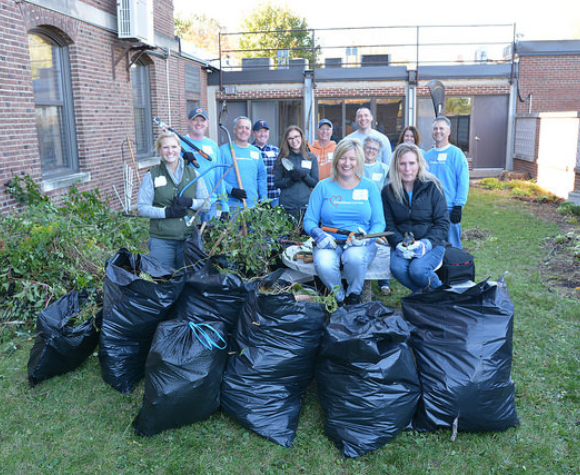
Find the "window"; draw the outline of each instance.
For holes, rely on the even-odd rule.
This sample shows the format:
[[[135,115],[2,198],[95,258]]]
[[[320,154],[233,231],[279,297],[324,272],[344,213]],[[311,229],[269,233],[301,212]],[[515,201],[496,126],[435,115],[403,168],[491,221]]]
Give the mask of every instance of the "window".
[[[28,36],[31,69],[33,86],[36,122],[42,173],[46,177],[50,177],[68,174],[78,170],[78,161],[74,122],[74,113],[70,74],[70,64],[67,46],[55,36],[43,31],[33,31]]]
[[[190,95],[191,94],[196,95],[200,95],[200,82],[201,84],[200,75],[200,68],[190,64],[185,64],[185,90],[186,94]]]
[[[318,115],[317,120],[324,118],[331,120],[333,124],[333,140],[338,141],[358,129],[358,125],[356,122],[356,114],[359,108],[366,107],[370,109],[374,119],[372,127],[387,135],[391,142],[396,143],[403,121],[404,97],[390,98],[352,99],[320,99],[317,104],[318,110]]]
[[[223,119],[223,125],[231,131],[233,130],[233,119],[243,115],[247,115],[250,110],[250,119],[254,122],[260,119],[266,120],[270,127],[270,135],[269,142],[274,145],[279,145],[283,134],[288,126],[292,125],[296,125],[303,128],[302,112],[303,112],[302,100],[298,99],[283,99],[279,100],[232,101],[227,101],[227,112]],[[220,133],[220,144],[225,143],[227,137]],[[250,137],[251,143],[254,137]]]
[[[132,67],[132,75],[131,73],[133,96],[134,122],[138,158],[146,158],[153,155],[153,135],[152,126],[153,122],[151,103],[150,70],[148,65],[144,62],[138,61]]]

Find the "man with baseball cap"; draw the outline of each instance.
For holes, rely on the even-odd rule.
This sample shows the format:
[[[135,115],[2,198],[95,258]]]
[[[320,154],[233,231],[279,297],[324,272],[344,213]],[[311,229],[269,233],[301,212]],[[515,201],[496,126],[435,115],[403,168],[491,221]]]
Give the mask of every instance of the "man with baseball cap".
[[[269,143],[270,129],[267,120],[258,120],[253,124],[252,131],[254,139],[252,144],[259,149],[267,172],[267,190],[268,198],[272,207],[279,206],[279,201],[280,191],[274,184],[273,165],[279,153],[279,148]]]
[[[217,143],[205,136],[209,126],[209,118],[207,112],[202,108],[195,108],[188,113],[188,132],[187,136],[194,145],[200,149],[211,158],[210,162],[199,153],[192,150],[185,144],[183,144],[184,151],[192,153],[199,165],[198,173],[202,174],[206,172],[203,177],[209,192],[211,193],[211,205],[210,210],[206,213],[200,213],[201,222],[208,221],[217,216],[217,204],[220,204],[222,215],[224,218],[228,216],[229,210],[229,206],[227,200],[222,198],[226,195],[224,180],[216,187],[226,168],[215,166],[223,164]]]
[[[317,132],[318,139],[313,144],[309,145],[310,150],[317,158],[318,162],[319,180],[327,179],[330,176],[333,154],[336,147],[336,142],[331,139],[333,131],[333,126],[331,121],[325,118],[319,120]]]

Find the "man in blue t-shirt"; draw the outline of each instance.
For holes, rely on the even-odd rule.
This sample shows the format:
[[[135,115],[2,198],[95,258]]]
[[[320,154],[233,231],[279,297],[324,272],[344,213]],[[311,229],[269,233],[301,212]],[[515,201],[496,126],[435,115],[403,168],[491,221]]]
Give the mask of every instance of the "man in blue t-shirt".
[[[266,169],[259,149],[249,143],[251,132],[252,124],[249,118],[243,116],[235,119],[233,131],[234,137],[232,144],[240,175],[241,187],[234,172],[227,173],[225,180],[225,186],[228,196],[228,202],[232,212],[242,207],[245,200],[247,207],[254,207],[258,202],[267,198],[267,186]],[[233,161],[229,144],[225,144],[220,147],[221,160],[229,166]]]
[[[229,206],[225,197],[226,192],[224,180],[219,182],[226,170],[222,162],[218,144],[205,136],[209,126],[209,120],[207,112],[201,108],[195,108],[188,115],[188,133],[186,137],[197,147],[210,157],[211,161],[203,157],[199,152],[195,152],[182,141],[183,150],[192,152],[199,166],[198,173],[203,174],[203,178],[210,194],[211,205],[208,213],[200,213],[201,222],[208,221],[217,216],[217,206],[219,202],[222,214],[226,217],[229,210]]]
[[[457,147],[450,144],[449,140],[451,123],[447,117],[439,116],[433,122],[433,138],[435,142],[435,147],[425,153],[424,157],[427,163],[430,172],[437,177],[442,184],[447,202],[451,224],[448,235],[448,242],[455,247],[461,249],[461,228],[462,210],[466,203],[469,189],[469,173],[467,159],[463,152]]]

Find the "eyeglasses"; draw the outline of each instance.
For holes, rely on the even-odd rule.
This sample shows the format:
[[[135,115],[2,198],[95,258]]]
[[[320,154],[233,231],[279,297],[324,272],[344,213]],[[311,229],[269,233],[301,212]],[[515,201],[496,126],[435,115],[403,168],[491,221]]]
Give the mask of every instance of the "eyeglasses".
[[[376,152],[378,153],[380,150],[380,149],[373,147],[368,146],[363,148],[366,150]]]
[[[299,134],[298,136],[290,137],[287,138],[288,141],[294,141],[298,139],[301,139],[301,137]]]

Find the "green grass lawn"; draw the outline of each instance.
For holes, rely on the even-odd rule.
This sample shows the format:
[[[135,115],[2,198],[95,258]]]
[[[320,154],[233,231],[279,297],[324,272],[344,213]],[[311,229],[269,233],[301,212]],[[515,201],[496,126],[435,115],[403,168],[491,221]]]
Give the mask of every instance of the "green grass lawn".
[[[516,400],[521,426],[501,433],[461,434],[451,443],[449,430],[430,433],[405,432],[381,449],[356,459],[343,460],[330,440],[325,436],[323,418],[313,385],[307,393],[294,446],[289,449],[278,446],[244,429],[224,414],[217,413],[207,421],[146,438],[135,436],[131,424],[139,409],[143,394],[143,382],[130,396],[123,396],[102,381],[96,352],[78,371],[43,382],[32,390],[28,385],[26,366],[33,340],[24,336],[2,345],[0,355],[0,473],[245,473],[452,474],[580,474],[580,323],[580,301],[564,299],[549,291],[540,280],[538,269],[545,256],[542,244],[547,237],[558,235],[558,227],[533,216],[529,211],[530,204],[500,196],[497,192],[471,188],[469,203],[464,212],[464,229],[481,228],[484,238],[464,241],[464,245],[476,258],[477,279],[498,278],[507,270],[506,281],[516,308],[514,335],[514,360],[512,376],[516,386]],[[407,292],[393,280],[393,295],[383,299],[390,307],[399,308],[399,301]]]

